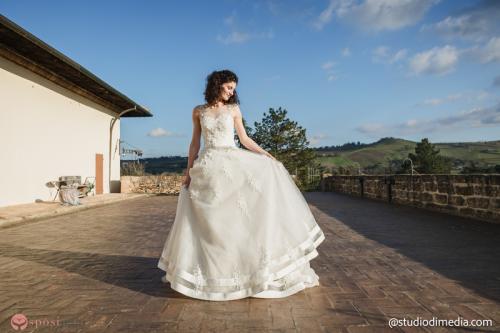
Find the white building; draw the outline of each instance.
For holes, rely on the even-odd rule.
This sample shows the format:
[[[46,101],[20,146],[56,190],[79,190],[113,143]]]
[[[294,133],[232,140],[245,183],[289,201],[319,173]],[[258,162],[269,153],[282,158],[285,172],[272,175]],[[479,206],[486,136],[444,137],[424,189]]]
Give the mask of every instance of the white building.
[[[95,177],[96,194],[120,192],[120,153],[119,149],[120,129],[120,116],[127,117],[148,117],[153,116],[148,110],[113,88],[81,66],[6,18],[0,14],[0,142],[1,146],[0,175],[0,206],[34,202],[38,200],[52,200],[57,190],[46,186],[47,182],[57,180],[61,176],[81,176],[82,183],[87,177]]]

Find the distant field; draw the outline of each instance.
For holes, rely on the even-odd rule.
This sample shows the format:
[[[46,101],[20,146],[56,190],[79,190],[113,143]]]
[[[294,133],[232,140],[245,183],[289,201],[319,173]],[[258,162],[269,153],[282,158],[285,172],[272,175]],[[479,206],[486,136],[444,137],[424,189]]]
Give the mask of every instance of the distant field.
[[[139,160],[145,167],[145,173],[149,174],[153,174],[157,175],[165,172],[170,173],[182,173],[187,165],[187,157],[175,156],[166,156],[168,157],[150,158],[146,158]],[[122,166],[130,161],[122,160],[121,163]]]
[[[389,161],[395,159],[403,159],[407,157],[409,153],[414,153],[416,142],[400,139],[394,139],[383,139],[367,147],[343,151],[318,151],[317,161],[326,167],[330,167],[334,166],[341,167],[359,167],[364,168],[378,164],[387,166]],[[500,164],[500,141],[491,141],[487,142],[453,143],[436,143],[435,145],[440,151],[442,155],[465,162],[473,161],[485,165],[495,165]]]
[[[463,143],[450,143],[436,144],[436,145],[444,156],[470,161],[478,161],[493,165],[500,164],[500,141],[491,141],[489,142]]]
[[[401,160],[407,157],[409,153],[413,153],[417,142],[394,138],[384,138],[372,144],[366,145],[361,148],[342,149],[333,151],[323,150],[317,152],[318,155],[317,160],[320,164],[328,168],[334,167],[357,168],[365,169],[376,165],[384,167],[388,166],[390,160]],[[464,162],[472,161],[484,165],[500,165],[500,141],[491,141],[489,142],[451,143],[439,143],[435,144],[440,150],[442,155]],[[145,166],[145,172],[149,174],[160,174],[164,172],[175,173],[182,173],[187,165],[187,157],[175,156],[151,158],[140,159]],[[122,164],[128,162],[122,160]]]

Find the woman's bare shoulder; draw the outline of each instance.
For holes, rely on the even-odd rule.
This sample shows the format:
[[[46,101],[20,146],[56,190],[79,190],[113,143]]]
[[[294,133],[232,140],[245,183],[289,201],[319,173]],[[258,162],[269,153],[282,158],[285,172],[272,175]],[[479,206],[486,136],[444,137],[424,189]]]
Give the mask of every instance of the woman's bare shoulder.
[[[231,112],[234,118],[235,117],[242,117],[239,105],[236,103],[232,104],[231,105]]]
[[[196,105],[193,109],[193,114],[199,115],[206,107],[206,104],[199,104],[201,105]]]

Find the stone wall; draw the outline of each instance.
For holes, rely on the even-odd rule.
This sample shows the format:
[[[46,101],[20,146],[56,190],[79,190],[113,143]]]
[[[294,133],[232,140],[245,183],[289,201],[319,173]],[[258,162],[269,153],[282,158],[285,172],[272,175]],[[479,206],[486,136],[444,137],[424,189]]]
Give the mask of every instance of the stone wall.
[[[174,174],[166,174],[162,175],[142,176],[121,176],[121,193],[152,193],[178,195],[180,191],[180,188],[185,176]]]
[[[398,175],[376,176],[330,176],[321,180],[321,189],[325,191],[332,191],[374,199],[383,200],[399,204],[409,205],[478,219],[496,223],[500,223],[500,175]]]

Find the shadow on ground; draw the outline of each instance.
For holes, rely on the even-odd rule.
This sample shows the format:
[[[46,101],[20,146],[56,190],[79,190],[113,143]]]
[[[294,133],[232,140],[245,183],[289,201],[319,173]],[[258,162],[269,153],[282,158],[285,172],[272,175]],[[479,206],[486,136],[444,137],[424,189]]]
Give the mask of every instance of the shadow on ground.
[[[413,260],[421,263],[438,273],[460,283],[463,287],[471,289],[479,295],[500,303],[500,225],[406,206],[396,205],[378,201],[334,193],[314,192],[309,192],[305,194],[307,201],[331,217],[339,221],[363,236],[395,250],[399,253]]]
[[[88,278],[106,283],[107,284],[125,288],[157,297],[180,298],[189,299],[183,295],[176,292],[170,288],[168,284],[161,282],[162,271],[157,268],[158,258],[113,255],[41,249],[35,249],[4,243],[0,243],[0,252],[2,257],[10,257],[25,261],[46,265],[68,272],[75,273]],[[86,283],[84,288],[93,288]],[[56,285],[58,278],[52,280]],[[94,289],[101,289],[100,285]],[[63,279],[63,283],[68,281]]]

